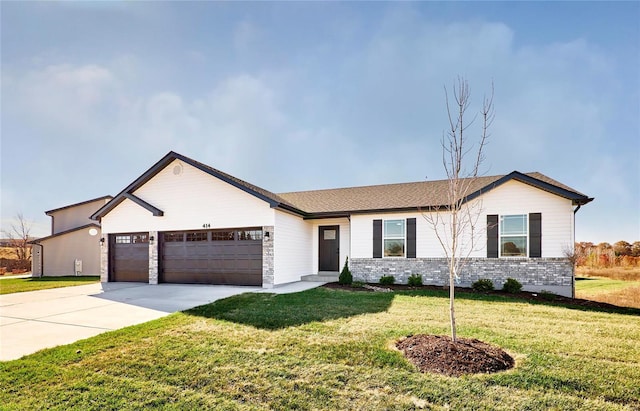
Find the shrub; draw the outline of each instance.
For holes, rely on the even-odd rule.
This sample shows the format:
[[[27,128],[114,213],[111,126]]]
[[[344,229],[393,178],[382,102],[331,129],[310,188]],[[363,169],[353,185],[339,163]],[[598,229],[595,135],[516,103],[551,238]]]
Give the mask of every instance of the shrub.
[[[352,284],[353,280],[353,277],[348,267],[348,256],[345,261],[345,264],[339,276],[338,280],[339,284],[346,284],[344,285]]]
[[[494,290],[494,286],[492,281],[489,279],[479,279],[472,284],[472,287],[475,291],[480,292],[486,292]]]
[[[556,295],[553,293],[549,291],[545,290],[541,290],[541,291],[539,294],[542,299],[549,301],[553,301],[556,299]]]
[[[395,283],[395,280],[394,276],[390,275],[386,276],[382,276],[379,281],[380,284],[383,285],[391,285]]]
[[[408,285],[414,287],[422,286],[423,285],[422,276],[418,274],[413,274],[408,277]]]
[[[365,284],[365,282],[359,281],[355,281],[350,285],[354,288],[363,288]]]
[[[515,293],[520,292],[522,288],[522,284],[518,281],[512,278],[507,278],[507,279],[503,286],[502,290],[509,293]]]

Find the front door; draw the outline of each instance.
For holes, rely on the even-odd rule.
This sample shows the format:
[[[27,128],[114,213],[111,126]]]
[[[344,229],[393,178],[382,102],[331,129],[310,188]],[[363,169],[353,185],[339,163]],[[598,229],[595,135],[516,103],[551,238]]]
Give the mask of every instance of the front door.
[[[339,271],[339,226],[319,226],[319,271],[330,271],[335,272]]]

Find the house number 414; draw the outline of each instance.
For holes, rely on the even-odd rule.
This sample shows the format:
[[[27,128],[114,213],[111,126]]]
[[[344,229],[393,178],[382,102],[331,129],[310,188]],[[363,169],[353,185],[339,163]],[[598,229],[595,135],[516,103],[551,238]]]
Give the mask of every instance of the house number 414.
[[[206,223],[201,226],[204,228],[209,228],[212,226],[208,223]]]

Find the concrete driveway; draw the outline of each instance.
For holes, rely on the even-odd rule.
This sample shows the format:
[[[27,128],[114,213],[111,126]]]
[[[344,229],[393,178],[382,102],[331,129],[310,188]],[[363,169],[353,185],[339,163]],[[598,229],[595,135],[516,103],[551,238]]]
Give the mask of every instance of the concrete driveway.
[[[325,284],[320,282],[298,282],[267,289],[258,287],[168,284],[152,285],[137,283],[102,283],[28,292],[0,295],[0,362],[15,359],[42,349],[70,343],[108,331],[146,322],[163,316],[234,295],[249,292],[286,293],[298,292]]]

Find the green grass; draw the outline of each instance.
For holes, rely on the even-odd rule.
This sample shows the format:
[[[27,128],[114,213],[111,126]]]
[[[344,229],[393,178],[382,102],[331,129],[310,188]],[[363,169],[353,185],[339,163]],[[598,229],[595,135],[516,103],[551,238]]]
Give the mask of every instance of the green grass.
[[[55,288],[82,285],[99,282],[100,280],[99,276],[68,276],[64,277],[52,277],[30,278],[10,278],[0,279],[0,294],[6,294]]]
[[[169,409],[274,410],[308,409],[331,410],[342,409],[365,410],[425,409],[524,410],[552,409],[573,410],[631,410],[640,408],[640,310],[598,311],[522,301],[500,296],[459,293],[457,301],[459,336],[476,338],[504,348],[518,360],[516,369],[497,374],[454,378],[419,373],[392,345],[399,338],[415,333],[448,334],[448,300],[444,291],[380,293],[353,292],[320,288],[290,295],[243,294],[137,326],[115,331],[62,347],[48,349],[12,362],[0,363],[0,410],[49,409],[111,410],[153,408]]]
[[[636,287],[640,286],[640,281],[629,281],[595,277],[578,277],[576,280],[576,293],[582,295],[582,298],[599,294],[619,291],[631,287]]]

